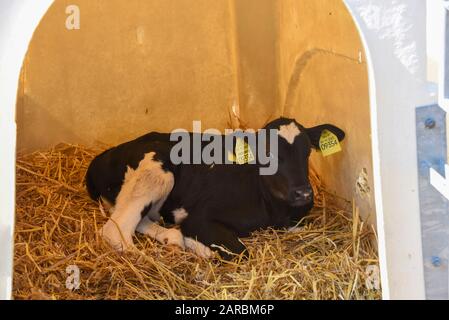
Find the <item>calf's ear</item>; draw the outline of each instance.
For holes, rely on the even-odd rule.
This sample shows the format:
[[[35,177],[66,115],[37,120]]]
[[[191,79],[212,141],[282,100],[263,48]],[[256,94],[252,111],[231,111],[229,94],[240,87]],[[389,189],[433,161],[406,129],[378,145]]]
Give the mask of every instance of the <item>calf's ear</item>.
[[[329,124],[323,124],[325,125],[321,125],[314,127],[305,129],[311,141],[312,145],[315,149],[319,149],[320,147],[319,143],[321,135],[324,130],[327,130],[335,134],[340,142],[345,138],[345,132],[339,128],[333,125]]]

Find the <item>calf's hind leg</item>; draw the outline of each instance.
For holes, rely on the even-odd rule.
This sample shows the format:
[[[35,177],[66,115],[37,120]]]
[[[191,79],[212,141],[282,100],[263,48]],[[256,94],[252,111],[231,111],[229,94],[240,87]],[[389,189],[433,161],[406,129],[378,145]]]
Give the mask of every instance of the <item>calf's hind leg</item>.
[[[188,218],[181,223],[181,230],[184,237],[185,246],[199,256],[206,258],[210,258],[212,255],[210,248],[219,252],[222,258],[226,260],[231,260],[234,256],[246,251],[246,247],[241,243],[236,233],[224,225],[213,221],[202,221],[188,217]]]
[[[170,245],[174,245],[179,247],[183,249],[185,248],[184,239],[182,234],[180,230],[173,228],[165,228],[159,225],[146,216],[141,220],[136,229],[137,232],[147,235],[154,239],[163,244]]]
[[[125,176],[123,185],[117,197],[114,211],[111,217],[103,227],[101,231],[102,235],[112,246],[118,250],[126,250],[133,246],[132,237],[141,218],[142,211],[148,206],[152,205],[149,215],[154,215],[160,208],[173,188],[174,180],[172,173],[164,171],[160,162],[153,160],[155,152],[147,153],[135,171],[129,168]]]

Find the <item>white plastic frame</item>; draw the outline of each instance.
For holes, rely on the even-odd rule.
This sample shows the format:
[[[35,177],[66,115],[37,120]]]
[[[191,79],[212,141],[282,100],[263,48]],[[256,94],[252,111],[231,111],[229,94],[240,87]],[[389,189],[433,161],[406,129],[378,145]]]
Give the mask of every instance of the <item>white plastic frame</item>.
[[[53,1],[49,0],[15,0],[13,1],[0,1],[0,153],[1,157],[0,174],[0,299],[7,299],[11,298],[13,254],[13,240],[15,209],[15,162],[16,140],[15,108],[21,67],[32,35],[38,24]]]
[[[449,63],[448,58],[446,55],[446,47],[449,46],[449,1],[443,0],[438,0],[439,9],[444,12],[437,18],[444,20],[439,25],[444,29],[438,33],[443,36],[442,43],[443,41],[443,46],[441,47],[441,51],[438,58],[439,62],[439,82],[440,86],[439,95],[439,104],[447,113],[449,110]]]

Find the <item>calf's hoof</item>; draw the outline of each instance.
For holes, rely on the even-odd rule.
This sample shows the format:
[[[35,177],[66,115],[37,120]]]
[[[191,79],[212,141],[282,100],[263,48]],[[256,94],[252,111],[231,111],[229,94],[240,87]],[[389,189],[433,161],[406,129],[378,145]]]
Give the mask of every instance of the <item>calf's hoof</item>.
[[[165,245],[178,247],[182,249],[185,249],[185,245],[184,238],[180,230],[171,228],[173,229],[168,229],[160,234],[159,236],[158,234],[158,240]]]
[[[198,256],[205,259],[209,259],[213,257],[214,255],[213,251],[208,247],[201,243],[191,238],[185,237],[184,240],[186,248],[188,249]]]
[[[105,224],[100,231],[100,235],[116,250],[121,252],[128,251],[132,251],[134,248],[133,240],[132,239],[132,235],[127,234],[120,230],[118,226],[113,221],[109,220]]]

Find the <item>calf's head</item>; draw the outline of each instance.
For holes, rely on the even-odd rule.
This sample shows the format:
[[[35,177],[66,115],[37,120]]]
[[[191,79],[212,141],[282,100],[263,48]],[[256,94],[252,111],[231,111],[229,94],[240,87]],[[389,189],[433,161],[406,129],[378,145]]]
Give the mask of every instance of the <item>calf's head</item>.
[[[262,176],[272,195],[277,198],[288,202],[290,206],[298,207],[309,204],[313,201],[313,191],[309,179],[309,157],[313,148],[319,150],[319,145],[320,137],[325,129],[335,134],[340,142],[344,139],[345,133],[340,129],[335,126],[328,124],[321,125],[310,128],[305,128],[293,119],[281,118],[268,124],[264,129],[271,130],[277,130],[278,134],[277,137],[278,147],[277,154],[278,168],[277,172],[273,175]],[[277,157],[270,152],[270,145],[267,145],[267,151],[271,157]]]

